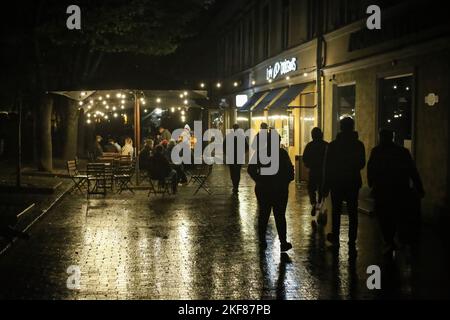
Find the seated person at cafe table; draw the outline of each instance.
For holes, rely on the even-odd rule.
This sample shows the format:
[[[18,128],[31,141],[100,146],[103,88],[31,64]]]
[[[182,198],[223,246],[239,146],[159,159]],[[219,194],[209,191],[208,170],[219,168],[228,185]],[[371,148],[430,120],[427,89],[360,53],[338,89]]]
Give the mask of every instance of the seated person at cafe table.
[[[178,180],[177,173],[171,166],[164,154],[164,149],[160,144],[155,148],[153,156],[150,158],[149,165],[149,176],[154,180],[163,181],[166,179],[170,179],[172,187],[173,194],[176,194],[177,190]]]
[[[120,153],[121,149],[119,149],[117,148],[117,144],[116,144],[114,139],[110,138],[108,139],[108,143],[104,146],[103,151],[106,153]],[[120,146],[118,147],[120,148]]]
[[[133,158],[134,154],[133,142],[131,138],[129,138],[129,137],[125,139],[125,145],[122,147],[121,154],[125,156],[131,156],[129,157]]]

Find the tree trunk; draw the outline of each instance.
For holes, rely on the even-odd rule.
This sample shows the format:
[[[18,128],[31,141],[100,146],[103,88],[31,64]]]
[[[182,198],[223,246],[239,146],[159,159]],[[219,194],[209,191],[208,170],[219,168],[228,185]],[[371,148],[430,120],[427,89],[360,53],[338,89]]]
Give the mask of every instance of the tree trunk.
[[[82,108],[79,112],[78,121],[78,131],[77,152],[77,156],[80,158],[85,158],[86,154],[85,133],[85,114],[83,109]]]
[[[65,123],[64,127],[63,146],[63,150],[62,154],[64,160],[75,160],[77,153],[78,128],[78,106],[76,101],[70,100],[67,104],[66,108],[64,108],[64,115]]]
[[[49,94],[45,94],[42,98],[39,108],[39,140],[40,150],[39,155],[38,168],[40,171],[44,171],[51,172],[53,169],[52,146],[51,123],[51,118],[53,107],[53,99]]]

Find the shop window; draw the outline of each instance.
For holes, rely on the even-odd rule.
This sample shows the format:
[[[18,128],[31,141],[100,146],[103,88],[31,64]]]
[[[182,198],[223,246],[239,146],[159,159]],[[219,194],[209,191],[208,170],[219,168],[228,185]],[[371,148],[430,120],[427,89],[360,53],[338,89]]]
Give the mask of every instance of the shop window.
[[[290,22],[290,0],[283,0],[282,5],[282,49],[287,49],[289,46],[289,42]]]
[[[301,137],[301,151],[302,153],[308,143],[312,141],[311,132],[314,127],[317,126],[317,109],[315,106],[315,93],[308,93],[306,94],[302,94],[301,97],[300,125]]]
[[[335,110],[334,124],[333,129],[334,137],[339,131],[339,123],[343,118],[350,117],[355,119],[356,112],[355,114],[356,106],[356,84],[350,84],[352,85],[338,86],[335,87],[335,98],[334,102],[335,106],[334,110]]]
[[[395,136],[394,139],[396,143],[411,150],[413,136],[412,135],[413,130],[412,119],[413,97],[412,87],[413,83],[413,76],[405,76],[403,77],[381,79],[380,84],[380,92],[378,118],[378,128],[380,129],[384,128],[392,130]]]
[[[270,18],[269,7],[267,4],[263,9],[262,19],[263,31],[263,55],[266,59],[269,55],[269,50],[270,30]]]

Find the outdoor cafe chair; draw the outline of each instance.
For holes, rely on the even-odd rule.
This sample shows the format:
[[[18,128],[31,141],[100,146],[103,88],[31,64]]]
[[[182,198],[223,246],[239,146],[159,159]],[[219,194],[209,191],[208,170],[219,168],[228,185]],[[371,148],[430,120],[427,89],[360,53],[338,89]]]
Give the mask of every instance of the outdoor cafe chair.
[[[131,173],[133,169],[132,166],[126,166],[128,165],[124,166],[119,166],[115,168],[114,179],[115,182],[118,189],[117,193],[121,194],[124,190],[127,190],[134,194],[134,192],[131,188],[130,183],[131,185],[131,177],[132,177]]]
[[[87,181],[87,175],[80,174],[78,169],[77,162],[76,160],[69,160],[71,161],[67,161],[67,172],[71,179],[74,183],[72,190],[77,190],[81,192],[83,194],[83,187],[86,183]]]
[[[106,168],[111,165],[103,163],[88,163],[87,168],[87,180],[88,184],[87,197],[89,200],[90,195],[101,195],[106,196],[108,186],[107,181]]]
[[[198,167],[197,168],[196,172],[193,172],[191,179],[194,185],[198,185],[197,189],[195,190],[194,195],[196,195],[200,190],[201,189],[205,190],[210,196],[212,193],[208,184],[207,181],[210,176],[212,172],[213,165],[203,164]]]
[[[163,178],[151,173],[152,172],[148,172],[147,176],[149,183],[149,191],[148,196],[149,198],[152,193],[155,195],[161,194],[163,196],[167,194],[167,195],[171,195],[170,187],[171,187],[172,182],[170,178],[165,177]]]

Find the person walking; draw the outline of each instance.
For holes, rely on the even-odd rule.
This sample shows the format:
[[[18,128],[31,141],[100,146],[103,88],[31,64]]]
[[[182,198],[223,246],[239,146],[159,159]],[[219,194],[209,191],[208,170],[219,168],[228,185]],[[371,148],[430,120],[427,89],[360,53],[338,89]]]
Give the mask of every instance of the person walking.
[[[316,211],[316,204],[322,202],[324,161],[326,150],[329,144],[323,140],[323,134],[320,128],[315,127],[311,132],[312,142],[308,143],[303,152],[303,160],[305,167],[309,169],[308,190],[311,206],[311,215],[315,217]]]
[[[420,200],[425,194],[420,176],[414,162],[408,149],[398,145],[393,142],[394,135],[392,131],[384,129],[379,132],[379,143],[376,147],[372,149],[368,164],[367,172],[368,184],[372,189],[372,193],[375,203],[375,210],[382,232],[385,247],[383,251],[385,257],[392,258],[395,250],[396,250],[395,237],[402,229],[410,227],[417,228],[420,226]],[[403,214],[409,215],[409,220],[415,220],[414,226],[405,226],[407,219]],[[418,236],[418,230],[407,230],[412,232],[414,239],[403,239],[406,240],[417,240]],[[412,181],[412,188],[409,186]]]
[[[332,243],[335,248],[339,248],[340,231],[342,208],[343,201],[345,201],[349,218],[349,227],[348,244],[350,249],[354,252],[357,238],[358,222],[358,203],[359,191],[362,185],[361,173],[360,172],[365,166],[365,149],[364,145],[358,138],[358,133],[354,130],[355,124],[353,118],[347,117],[340,121],[340,131],[335,140],[329,144],[326,159],[326,166],[324,190],[324,197],[331,191],[332,211],[332,233],[327,235],[327,240]]]
[[[260,161],[250,161],[248,168],[248,172],[250,176],[255,182],[255,193],[257,198],[259,211],[258,220],[259,247],[263,250],[267,248],[266,235],[267,227],[270,215],[273,210],[277,230],[280,243],[280,251],[283,252],[290,250],[293,245],[287,241],[286,211],[289,193],[289,183],[294,180],[294,169],[292,163],[286,150],[279,147],[279,143],[280,139],[278,139],[279,169],[275,175],[265,175],[261,174],[261,168],[265,166],[269,167],[270,163],[267,165],[262,165]],[[260,145],[267,153],[267,145]],[[273,133],[279,136],[275,130]]]
[[[241,172],[242,164],[245,160],[245,151],[243,155],[238,156],[239,149],[238,141],[240,139],[245,141],[245,150],[247,150],[247,142],[245,138],[245,135],[240,128],[238,124],[234,124],[233,129],[234,133],[229,133],[224,140],[223,145],[224,154],[225,156],[224,163],[228,164],[230,172],[230,177],[232,182],[233,188],[233,194],[237,194],[239,191],[239,185],[241,177]],[[231,150],[227,150],[227,142],[230,143],[230,139],[233,139],[233,158],[231,158]],[[226,155],[228,151],[228,156]],[[231,161],[233,163],[228,163]]]

